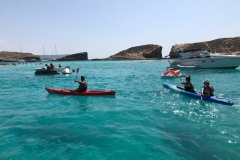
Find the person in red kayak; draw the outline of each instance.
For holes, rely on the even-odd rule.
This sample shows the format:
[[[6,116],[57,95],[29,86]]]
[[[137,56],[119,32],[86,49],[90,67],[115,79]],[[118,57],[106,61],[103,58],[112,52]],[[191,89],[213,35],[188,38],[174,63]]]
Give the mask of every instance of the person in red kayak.
[[[75,90],[73,91],[76,92],[82,92],[87,91],[88,84],[87,81],[86,81],[84,76],[82,74],[81,77],[81,81],[74,79],[76,80],[74,81],[79,83],[79,87]]]

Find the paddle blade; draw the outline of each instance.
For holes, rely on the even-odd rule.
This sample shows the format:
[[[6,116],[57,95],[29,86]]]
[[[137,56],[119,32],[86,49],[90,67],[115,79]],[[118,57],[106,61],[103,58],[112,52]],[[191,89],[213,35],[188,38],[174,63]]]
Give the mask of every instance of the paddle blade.
[[[79,68],[77,68],[76,72],[76,76],[77,74],[78,76]]]

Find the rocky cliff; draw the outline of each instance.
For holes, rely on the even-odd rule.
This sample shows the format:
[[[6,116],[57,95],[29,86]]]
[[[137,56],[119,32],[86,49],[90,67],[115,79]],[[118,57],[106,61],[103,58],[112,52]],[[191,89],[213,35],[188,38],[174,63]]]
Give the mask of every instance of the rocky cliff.
[[[240,55],[240,37],[236,37],[232,38],[226,38],[216,39],[211,41],[199,42],[195,43],[181,44],[172,46],[172,48],[169,55],[170,55],[170,58],[178,58],[179,56],[178,52],[180,49],[187,50],[197,49],[206,50],[211,50],[209,51],[213,53],[228,54],[235,54]]]
[[[27,62],[34,61],[39,61],[40,59],[40,57],[36,55],[34,55],[31,53],[14,52],[2,51],[1,51],[0,54],[0,62],[14,62],[21,61],[23,60]]]
[[[68,55],[64,57],[58,59],[56,60],[63,61],[71,61],[84,60],[88,60],[88,53],[86,52],[83,52],[79,53]]]
[[[144,45],[132,47],[126,50],[124,50],[118,53],[107,58],[109,60],[137,60],[154,59],[161,59],[162,57],[162,46],[150,44],[146,45]]]

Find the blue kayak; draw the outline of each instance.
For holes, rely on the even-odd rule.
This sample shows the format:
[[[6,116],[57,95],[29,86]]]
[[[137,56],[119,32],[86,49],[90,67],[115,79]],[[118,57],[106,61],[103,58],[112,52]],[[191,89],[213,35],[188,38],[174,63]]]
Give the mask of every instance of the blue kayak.
[[[191,98],[200,99],[207,101],[218,103],[226,105],[233,105],[234,103],[227,100],[223,98],[215,97],[217,96],[206,97],[202,96],[199,94],[194,92],[190,92],[186,91],[182,88],[172,84],[167,83],[163,83],[163,87],[177,92],[184,95],[191,97]]]

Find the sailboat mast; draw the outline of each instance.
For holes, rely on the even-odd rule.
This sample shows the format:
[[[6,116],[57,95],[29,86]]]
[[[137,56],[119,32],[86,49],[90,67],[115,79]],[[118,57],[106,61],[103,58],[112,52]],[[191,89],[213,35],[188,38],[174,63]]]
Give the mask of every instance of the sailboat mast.
[[[58,58],[57,53],[57,48],[55,43],[55,59],[57,59]]]
[[[46,60],[45,53],[44,44],[43,47],[43,55],[44,53],[43,59]]]

